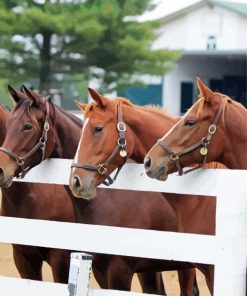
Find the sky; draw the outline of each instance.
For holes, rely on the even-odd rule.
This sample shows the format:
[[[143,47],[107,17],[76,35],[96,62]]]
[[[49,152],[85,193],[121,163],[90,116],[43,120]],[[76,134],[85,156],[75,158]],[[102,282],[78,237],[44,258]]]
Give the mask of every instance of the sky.
[[[146,13],[139,17],[138,16],[138,20],[142,21],[149,20],[157,19],[181,9],[187,6],[189,6],[200,1],[201,0],[153,0],[153,3],[158,4],[156,8],[152,11]],[[226,1],[230,2],[247,3],[247,0],[228,0]],[[218,1],[223,1],[221,0],[215,0]]]

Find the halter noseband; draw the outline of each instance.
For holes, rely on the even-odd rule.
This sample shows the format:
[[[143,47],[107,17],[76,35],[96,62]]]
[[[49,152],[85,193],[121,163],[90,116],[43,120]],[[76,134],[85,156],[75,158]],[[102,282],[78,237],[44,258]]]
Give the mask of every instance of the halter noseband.
[[[126,138],[125,136],[126,126],[124,122],[123,123],[122,113],[120,109],[121,108],[117,108],[117,117],[118,119],[117,128],[119,135],[116,148],[114,149],[112,153],[105,162],[94,166],[95,165],[87,164],[73,163],[70,168],[79,168],[98,172],[100,175],[104,175],[107,180],[103,181],[103,185],[109,186],[114,183],[120,171],[126,162],[127,158],[126,144],[127,144]],[[124,159],[124,162],[120,165],[119,165],[113,179],[110,175],[107,168],[111,163],[119,151],[120,156]]]
[[[49,99],[46,99],[46,116],[43,128],[42,136],[40,138],[37,144],[28,152],[23,156],[19,156],[15,154],[15,153],[4,147],[0,147],[0,151],[4,152],[5,153],[11,157],[16,160],[17,165],[21,168],[21,173],[18,174],[17,178],[23,179],[26,174],[31,168],[32,167],[26,167],[25,169],[25,161],[31,156],[39,149],[41,149],[42,154],[41,163],[44,159],[45,155],[45,151],[47,139],[47,135],[50,127],[49,124]]]
[[[180,176],[187,173],[204,166],[206,163],[208,151],[208,147],[210,143],[212,137],[215,133],[217,129],[217,125],[222,114],[224,109],[224,104],[222,104],[212,124],[209,126],[207,136],[202,138],[200,141],[189,147],[180,152],[176,152],[172,151],[160,138],[157,142],[165,151],[169,156],[172,161],[175,161],[176,166],[178,172]],[[202,163],[195,167],[186,171],[183,171],[180,161],[180,157],[199,148],[201,146],[200,153],[203,157]]]

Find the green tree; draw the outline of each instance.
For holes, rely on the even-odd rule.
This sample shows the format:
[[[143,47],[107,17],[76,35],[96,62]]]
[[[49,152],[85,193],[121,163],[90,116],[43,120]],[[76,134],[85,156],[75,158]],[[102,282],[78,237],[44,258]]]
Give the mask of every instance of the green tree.
[[[81,74],[88,80],[95,78],[99,79],[104,90],[118,89],[137,82],[141,74],[162,75],[172,66],[172,62],[178,57],[178,53],[164,50],[151,50],[152,43],[156,37],[155,30],[161,25],[156,21],[139,23],[135,20],[127,21],[125,17],[139,15],[151,8],[150,0],[87,0],[83,1],[69,0],[58,1],[24,0],[1,0],[0,7],[0,76],[11,83],[19,83],[36,78],[39,82],[38,86],[41,91],[49,89],[55,82],[63,79],[67,75],[71,76]]]

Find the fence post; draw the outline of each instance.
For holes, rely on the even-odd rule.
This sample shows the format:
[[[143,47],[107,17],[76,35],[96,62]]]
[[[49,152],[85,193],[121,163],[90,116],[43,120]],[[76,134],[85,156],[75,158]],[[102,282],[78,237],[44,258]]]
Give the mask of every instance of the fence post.
[[[214,295],[217,296],[230,296],[234,295],[245,296],[246,283],[245,281],[246,277],[247,247],[247,207],[246,192],[240,193],[224,192],[223,188],[221,193],[217,196],[217,204],[216,233],[220,252],[215,267],[215,278]]]
[[[89,292],[89,283],[90,275],[92,264],[92,260],[93,256],[85,253],[71,253],[71,257],[69,275],[68,288],[69,292],[69,296],[88,296]]]

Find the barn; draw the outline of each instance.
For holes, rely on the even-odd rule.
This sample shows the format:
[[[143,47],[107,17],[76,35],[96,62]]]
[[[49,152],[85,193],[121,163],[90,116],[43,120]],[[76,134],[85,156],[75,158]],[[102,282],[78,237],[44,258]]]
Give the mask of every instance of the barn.
[[[222,92],[239,101],[246,106],[247,105],[246,86],[246,68],[247,40],[246,36],[247,28],[247,3],[236,3],[221,1],[203,0],[166,16],[161,19],[162,25],[158,32],[158,37],[153,46],[154,49],[161,49],[180,50],[182,55],[174,69],[163,77],[147,81],[147,89],[134,88],[125,92],[126,96],[141,103],[145,103],[150,102],[163,105],[173,114],[182,114],[187,108],[191,106],[197,95],[196,78],[198,76],[208,85],[214,90]]]

